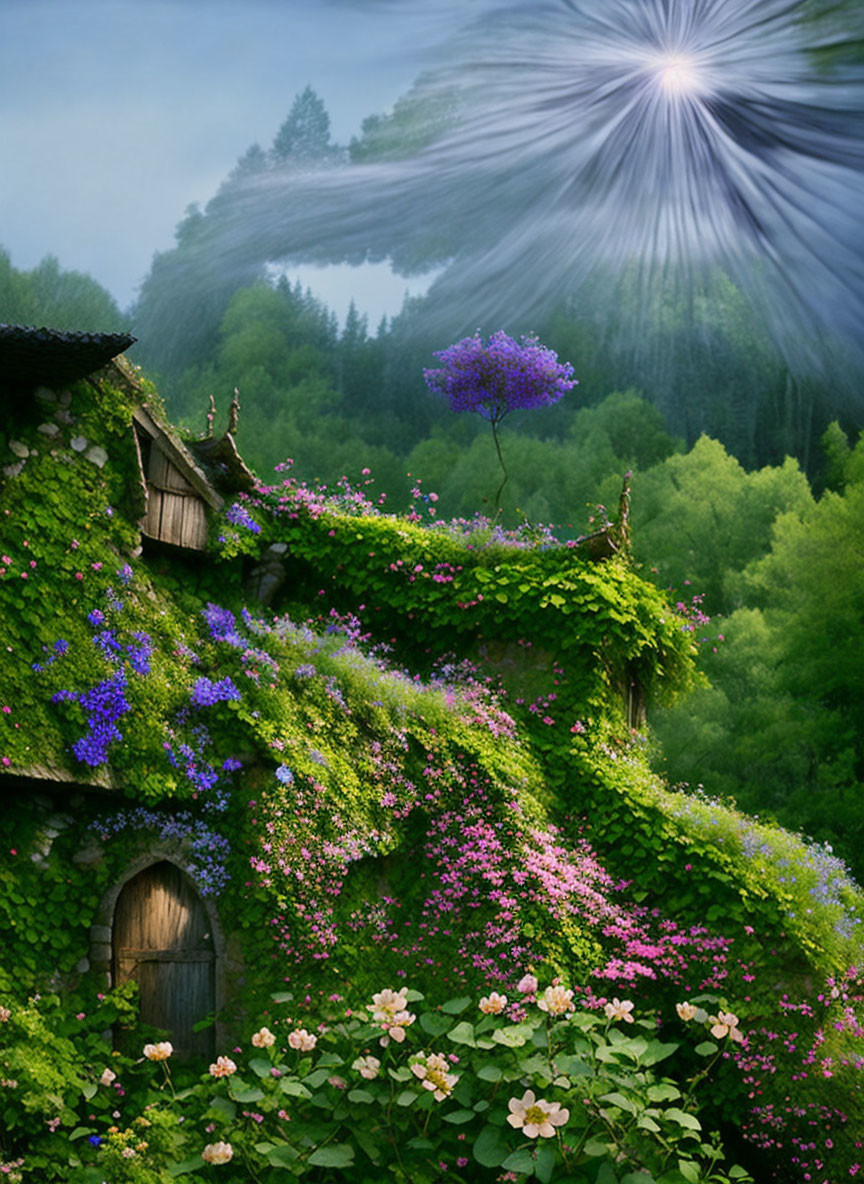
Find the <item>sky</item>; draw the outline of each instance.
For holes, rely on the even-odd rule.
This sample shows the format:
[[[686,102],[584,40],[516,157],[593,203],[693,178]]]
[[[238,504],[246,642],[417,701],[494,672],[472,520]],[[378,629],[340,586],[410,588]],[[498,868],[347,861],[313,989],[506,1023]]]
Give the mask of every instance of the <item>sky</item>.
[[[87,272],[107,288],[124,309],[131,303],[155,252],[171,248],[174,229],[190,202],[206,203],[246,149],[255,141],[268,148],[298,93],[311,84],[328,106],[334,141],[346,144],[366,116],[390,108],[425,65],[424,48],[436,39],[425,35],[423,3],[408,7],[379,0],[359,5],[337,0],[0,0],[0,242],[18,269],[32,269],[46,254],[56,255],[62,268]],[[382,315],[397,312],[409,284],[383,264],[357,270],[341,266],[320,272],[305,268],[296,273],[342,316],[352,295],[373,326]],[[424,281],[411,281],[411,292],[423,291]]]

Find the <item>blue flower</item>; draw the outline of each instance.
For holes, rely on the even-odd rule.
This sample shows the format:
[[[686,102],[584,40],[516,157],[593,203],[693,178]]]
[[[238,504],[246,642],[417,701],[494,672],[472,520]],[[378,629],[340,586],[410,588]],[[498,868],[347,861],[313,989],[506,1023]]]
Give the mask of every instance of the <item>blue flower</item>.
[[[261,529],[260,525],[253,519],[245,508],[238,503],[234,503],[227,510],[225,516],[227,521],[235,525],[242,526],[255,534],[260,533]]]
[[[90,1135],[88,1138],[88,1142],[95,1147],[99,1147],[102,1142],[102,1138],[97,1135]]]
[[[201,677],[195,683],[190,694],[191,702],[197,706],[208,706],[223,701],[238,700],[242,697],[240,692],[228,676],[216,683],[205,677]]]
[[[276,777],[279,782],[284,785],[291,785],[294,781],[294,776],[292,771],[287,765],[283,764],[276,770]]]

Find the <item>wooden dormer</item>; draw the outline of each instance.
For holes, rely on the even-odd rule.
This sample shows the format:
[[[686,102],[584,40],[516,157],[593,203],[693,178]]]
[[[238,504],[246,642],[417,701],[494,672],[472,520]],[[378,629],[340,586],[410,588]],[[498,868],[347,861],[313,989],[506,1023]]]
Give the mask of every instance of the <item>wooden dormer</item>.
[[[205,550],[207,542],[207,506],[218,511],[225,503],[180,439],[172,431],[155,420],[145,404],[133,412],[133,426],[138,454],[140,473],[146,496],[146,510],[141,525],[142,534],[147,538],[189,550]]]

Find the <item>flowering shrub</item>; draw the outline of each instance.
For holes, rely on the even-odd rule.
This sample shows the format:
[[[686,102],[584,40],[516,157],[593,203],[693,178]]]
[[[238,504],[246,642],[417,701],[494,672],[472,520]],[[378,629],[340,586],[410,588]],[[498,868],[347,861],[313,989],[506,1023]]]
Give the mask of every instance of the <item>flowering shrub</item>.
[[[524,996],[519,1015],[487,1013],[468,995],[430,1009],[416,990],[385,988],[364,1006],[331,1011],[318,1022],[315,1036],[298,1027],[289,995],[276,996],[275,1039],[246,1041],[175,1093],[168,1075],[166,1045],[147,1046],[139,1063],[117,1062],[125,1088],[94,1086],[80,1102],[86,1118],[67,1113],[45,1137],[44,1178],[66,1178],[60,1164],[77,1165],[76,1179],[110,1178],[116,1184],[168,1179],[217,1164],[225,1184],[285,1179],[285,1173],[310,1181],[377,1179],[384,1173],[403,1182],[517,1180],[592,1180],[642,1171],[663,1184],[709,1178],[717,1184],[752,1179],[740,1166],[725,1169],[717,1135],[704,1129],[693,1087],[666,1076],[680,1045],[660,1036],[656,1015],[640,1015],[626,1034],[602,1012],[579,1009],[550,1013]],[[400,1041],[380,1047],[382,1030],[409,1005],[416,1010]],[[98,1101],[109,1088],[113,1110]],[[33,1163],[25,1152],[22,1167],[26,1173]]]

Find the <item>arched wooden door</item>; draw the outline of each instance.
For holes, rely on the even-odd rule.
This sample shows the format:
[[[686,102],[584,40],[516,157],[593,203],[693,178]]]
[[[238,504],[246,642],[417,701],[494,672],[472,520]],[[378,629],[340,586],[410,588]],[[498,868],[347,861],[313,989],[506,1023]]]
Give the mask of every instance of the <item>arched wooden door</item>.
[[[213,1057],[214,1035],[212,1026],[196,1034],[192,1025],[215,1012],[215,954],[210,922],[205,907],[188,877],[176,865],[164,860],[143,870],[124,886],[117,900],[113,930],[114,983],[135,979],[140,989],[140,1021],[168,1031],[178,1057]]]

